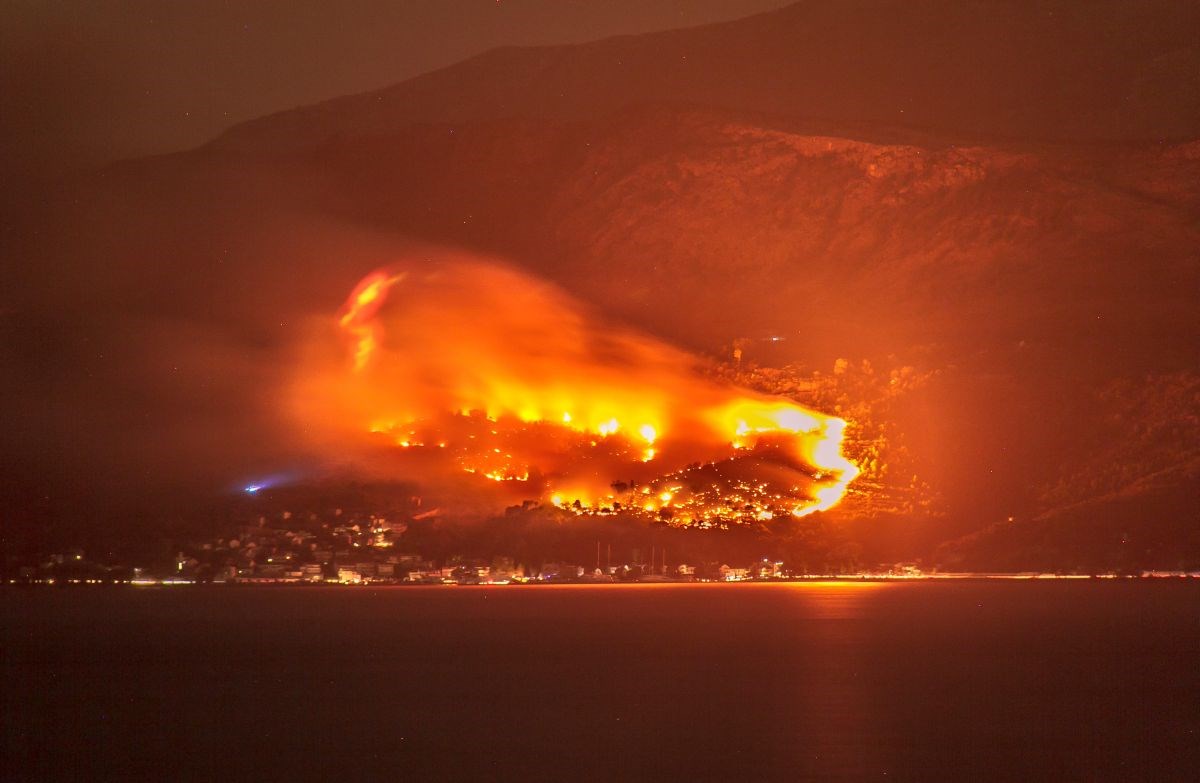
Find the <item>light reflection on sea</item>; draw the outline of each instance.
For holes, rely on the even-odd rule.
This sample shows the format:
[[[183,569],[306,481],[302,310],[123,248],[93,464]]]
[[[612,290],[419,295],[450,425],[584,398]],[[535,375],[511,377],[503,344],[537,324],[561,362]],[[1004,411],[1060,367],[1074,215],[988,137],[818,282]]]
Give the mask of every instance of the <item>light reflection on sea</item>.
[[[850,582],[719,585],[550,586],[457,588],[227,588],[2,590],[3,736],[6,781],[150,776],[174,769],[184,778],[510,780],[1186,779],[1195,768],[1200,730],[1200,583],[1107,581],[1101,582]]]

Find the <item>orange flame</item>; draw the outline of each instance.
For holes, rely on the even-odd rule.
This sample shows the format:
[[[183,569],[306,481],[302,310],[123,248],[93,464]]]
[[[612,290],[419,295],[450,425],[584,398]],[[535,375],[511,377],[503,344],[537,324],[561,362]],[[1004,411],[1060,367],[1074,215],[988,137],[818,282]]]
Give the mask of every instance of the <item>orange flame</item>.
[[[411,453],[422,448],[455,458],[459,468],[500,482],[523,483],[542,476],[541,496],[565,507],[573,499],[631,507],[606,489],[617,476],[650,488],[662,503],[656,513],[684,507],[689,491],[680,476],[685,467],[737,459],[758,447],[763,438],[786,441],[788,457],[803,475],[785,494],[775,493],[753,512],[761,519],[779,506],[799,517],[836,506],[860,471],[842,452],[847,423],[788,401],[725,385],[702,375],[694,358],[641,334],[605,325],[558,289],[497,265],[457,262],[416,271],[380,271],[367,276],[354,288],[337,321],[351,343],[352,371],[317,368],[306,376],[303,408],[312,428],[331,417],[357,431],[379,433]],[[477,412],[488,427],[449,432],[446,420]],[[772,492],[756,484],[752,490],[760,500]],[[638,500],[635,509],[654,509],[656,504]]]
[[[393,285],[403,279],[403,274],[389,276],[382,273],[373,273],[365,278],[358,284],[345,305],[339,320],[339,325],[353,337],[355,342],[354,359],[354,371],[361,371],[366,365],[374,351],[379,337],[379,327],[374,318],[376,312],[384,300],[387,290]]]

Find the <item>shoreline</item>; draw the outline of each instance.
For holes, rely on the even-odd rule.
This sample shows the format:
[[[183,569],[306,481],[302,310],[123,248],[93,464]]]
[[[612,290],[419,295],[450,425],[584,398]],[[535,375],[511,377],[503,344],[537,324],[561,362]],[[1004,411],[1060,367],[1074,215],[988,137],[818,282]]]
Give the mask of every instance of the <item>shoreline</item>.
[[[331,580],[307,581],[280,579],[248,579],[224,581],[201,581],[179,578],[146,578],[120,581],[57,579],[39,580],[8,580],[0,584],[3,588],[76,588],[80,587],[145,588],[185,587],[194,588],[364,588],[485,588],[508,587],[585,587],[735,585],[875,584],[1002,581],[1006,582],[1085,581],[1200,581],[1200,572],[1162,572],[1135,574],[1061,574],[1028,572],[1008,573],[956,573],[913,575],[886,575],[878,574],[813,576],[761,579],[711,580],[687,579],[649,579],[627,580],[597,579],[530,579],[481,582],[382,580],[364,580],[351,582]]]

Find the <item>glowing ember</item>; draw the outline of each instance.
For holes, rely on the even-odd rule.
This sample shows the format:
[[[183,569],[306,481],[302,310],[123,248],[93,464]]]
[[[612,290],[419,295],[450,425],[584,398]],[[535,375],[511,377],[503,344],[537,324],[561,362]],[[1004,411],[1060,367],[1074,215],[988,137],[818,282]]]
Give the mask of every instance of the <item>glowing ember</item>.
[[[388,439],[430,472],[455,469],[519,487],[519,493],[583,513],[631,513],[652,515],[675,524],[708,524],[769,519],[778,514],[805,515],[836,506],[860,471],[842,452],[846,422],[777,398],[723,384],[701,375],[693,358],[642,335],[601,324],[562,292],[510,270],[476,263],[457,263],[419,273],[386,271],[370,274],[354,289],[337,321],[349,341],[350,369],[331,369],[327,362],[307,374],[300,392],[307,428],[329,423]]]

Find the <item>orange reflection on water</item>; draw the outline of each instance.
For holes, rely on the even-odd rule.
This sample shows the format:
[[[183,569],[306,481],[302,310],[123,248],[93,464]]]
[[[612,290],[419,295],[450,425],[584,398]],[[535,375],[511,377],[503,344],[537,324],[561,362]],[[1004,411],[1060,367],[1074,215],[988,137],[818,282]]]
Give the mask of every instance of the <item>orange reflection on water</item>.
[[[836,619],[858,619],[864,617],[864,609],[871,600],[883,591],[897,587],[896,583],[880,581],[810,581],[786,583],[788,589],[804,603],[803,617],[821,620]]]

